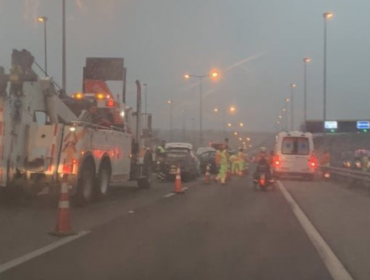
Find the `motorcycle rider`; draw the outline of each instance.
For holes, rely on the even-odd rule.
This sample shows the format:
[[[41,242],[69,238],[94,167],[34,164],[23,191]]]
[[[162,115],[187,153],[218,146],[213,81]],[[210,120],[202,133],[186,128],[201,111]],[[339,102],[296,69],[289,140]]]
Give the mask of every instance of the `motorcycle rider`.
[[[265,147],[261,147],[260,150],[259,154],[255,157],[255,163],[259,163],[259,161],[263,158],[268,159],[267,150]]]
[[[271,178],[270,160],[268,154],[267,155],[267,150],[265,147],[261,147],[260,149],[260,153],[256,156],[256,158],[255,162],[257,162],[257,166],[256,170],[253,175],[253,179],[256,180],[260,179],[259,178],[260,173],[264,172],[265,174],[266,172],[267,179],[270,180]]]

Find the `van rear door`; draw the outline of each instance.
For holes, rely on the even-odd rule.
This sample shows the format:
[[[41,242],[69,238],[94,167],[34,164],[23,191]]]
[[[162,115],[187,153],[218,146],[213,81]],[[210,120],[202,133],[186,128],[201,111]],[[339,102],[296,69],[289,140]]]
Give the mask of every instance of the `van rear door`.
[[[305,137],[297,137],[287,136],[282,139],[282,144],[281,151],[282,157],[281,162],[283,170],[289,172],[309,172],[310,147],[310,143],[309,138]]]

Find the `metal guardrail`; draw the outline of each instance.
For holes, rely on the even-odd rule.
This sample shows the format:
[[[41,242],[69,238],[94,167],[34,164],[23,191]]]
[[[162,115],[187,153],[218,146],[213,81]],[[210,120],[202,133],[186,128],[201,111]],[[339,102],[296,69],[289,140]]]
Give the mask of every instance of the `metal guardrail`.
[[[335,176],[350,178],[365,181],[370,182],[370,173],[368,172],[361,171],[345,168],[333,167],[329,166],[331,167],[323,167],[319,168],[323,171],[328,170],[332,174],[330,175],[337,175]],[[331,176],[331,177],[332,178],[334,176]]]

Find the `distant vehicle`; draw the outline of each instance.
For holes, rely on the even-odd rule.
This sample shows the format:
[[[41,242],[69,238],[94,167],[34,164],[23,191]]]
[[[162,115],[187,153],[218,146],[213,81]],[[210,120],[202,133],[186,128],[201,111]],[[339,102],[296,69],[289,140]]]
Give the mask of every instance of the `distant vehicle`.
[[[273,173],[275,178],[278,178],[283,175],[298,175],[306,178],[309,180],[313,180],[317,166],[317,162],[314,153],[314,147],[312,134],[296,131],[291,132],[281,132],[276,137],[275,150],[275,154],[273,162]]]
[[[169,142],[171,143],[167,143],[165,144],[165,148],[166,150],[173,149],[183,149],[193,151],[193,145],[189,143],[175,142]]]
[[[204,152],[198,155],[198,158],[200,162],[200,169],[202,174],[205,174],[207,165],[210,165],[211,170],[210,170],[212,174],[216,174],[217,173],[217,169],[215,160],[216,154],[216,150],[212,148],[210,148],[210,150]]]
[[[197,157],[198,156],[206,152],[215,151],[217,150],[211,147],[199,147],[196,152]]]
[[[173,142],[171,143],[166,143],[165,148],[167,152],[167,157],[168,159],[168,154],[172,152],[177,152],[184,151],[188,153],[189,155],[189,159],[194,167],[195,167],[195,177],[199,175],[201,171],[200,170],[200,164],[199,160],[195,155],[193,149],[193,145],[189,143]],[[185,177],[189,177],[189,174],[188,170],[183,170],[183,166],[181,166],[181,172]],[[190,174],[191,178],[193,174]],[[184,166],[185,169],[186,169],[188,168]]]
[[[211,147],[217,150],[221,148],[221,147],[225,145],[225,143],[213,143],[212,142]]]
[[[177,169],[180,165],[181,175],[182,179],[185,180],[195,179],[197,177],[198,173],[195,162],[191,156],[190,151],[183,149],[171,149],[167,151],[165,163],[166,175],[168,179],[172,179],[176,176]]]

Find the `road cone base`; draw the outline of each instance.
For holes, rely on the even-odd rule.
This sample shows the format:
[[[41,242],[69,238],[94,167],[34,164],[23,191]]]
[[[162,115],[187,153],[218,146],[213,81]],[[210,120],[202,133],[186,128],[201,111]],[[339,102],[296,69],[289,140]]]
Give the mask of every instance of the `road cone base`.
[[[54,236],[61,237],[65,237],[75,235],[79,234],[78,233],[73,231],[52,231],[54,232],[50,232],[49,234]]]

